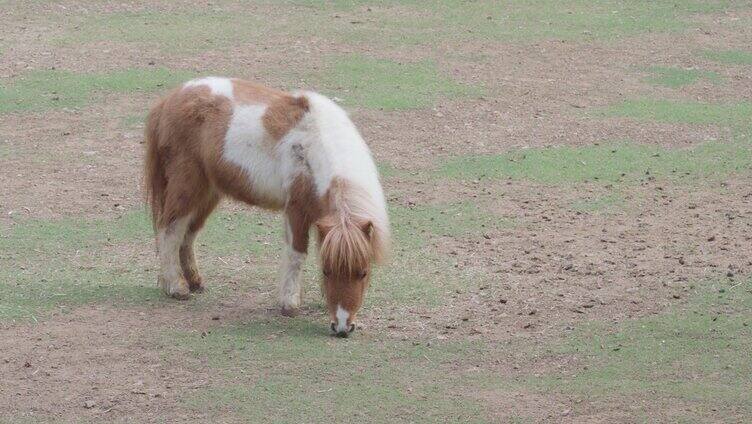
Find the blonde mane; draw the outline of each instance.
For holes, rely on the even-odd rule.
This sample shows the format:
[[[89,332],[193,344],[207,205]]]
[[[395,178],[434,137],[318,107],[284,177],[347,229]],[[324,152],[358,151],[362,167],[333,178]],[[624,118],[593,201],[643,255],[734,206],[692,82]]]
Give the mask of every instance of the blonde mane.
[[[323,268],[339,276],[350,276],[355,272],[368,269],[371,262],[382,263],[386,258],[389,246],[389,226],[385,216],[381,213],[369,193],[339,178],[334,178],[327,194],[330,212],[321,219],[318,224],[321,236],[319,249]]]

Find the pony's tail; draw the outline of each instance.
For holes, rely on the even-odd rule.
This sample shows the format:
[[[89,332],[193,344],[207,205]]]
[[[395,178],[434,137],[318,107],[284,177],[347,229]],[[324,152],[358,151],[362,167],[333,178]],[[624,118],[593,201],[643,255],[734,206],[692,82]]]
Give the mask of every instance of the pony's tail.
[[[163,109],[164,101],[160,99],[160,102],[152,108],[147,118],[145,133],[146,151],[144,165],[144,178],[145,200],[151,206],[152,223],[154,228],[156,229],[164,208],[164,202],[166,183],[166,178],[164,174],[159,153],[159,124]]]

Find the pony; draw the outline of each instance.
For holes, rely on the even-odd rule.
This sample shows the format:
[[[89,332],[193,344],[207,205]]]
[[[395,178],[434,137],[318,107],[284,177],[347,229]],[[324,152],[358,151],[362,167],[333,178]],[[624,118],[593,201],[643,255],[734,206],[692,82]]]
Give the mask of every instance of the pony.
[[[158,284],[167,295],[176,299],[186,299],[204,290],[205,284],[196,264],[194,242],[205,221],[222,199],[227,197],[250,205],[281,212],[284,217],[285,248],[278,285],[281,313],[286,316],[296,316],[302,303],[301,272],[308,250],[310,229],[315,228],[322,279],[321,284],[334,334],[344,338],[354,330],[356,317],[370,283],[372,265],[383,261],[389,249],[390,231],[386,204],[377,170],[368,147],[345,111],[329,98],[312,91],[284,92],[241,79],[218,77],[207,77],[189,81],[174,89],[156,103],[148,114],[145,131],[146,146],[144,176],[147,201],[150,205],[159,262]]]

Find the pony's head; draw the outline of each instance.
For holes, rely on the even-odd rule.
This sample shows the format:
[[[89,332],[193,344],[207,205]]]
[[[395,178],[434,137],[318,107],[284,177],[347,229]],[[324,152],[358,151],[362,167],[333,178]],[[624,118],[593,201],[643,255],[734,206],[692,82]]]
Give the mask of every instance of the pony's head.
[[[331,323],[331,329],[338,337],[346,337],[355,329],[355,318],[361,306],[370,281],[372,264],[381,261],[384,250],[384,243],[373,221],[366,219],[343,219],[337,216],[329,216],[321,220],[317,225],[320,245],[319,250],[323,275],[322,290],[326,301]]]

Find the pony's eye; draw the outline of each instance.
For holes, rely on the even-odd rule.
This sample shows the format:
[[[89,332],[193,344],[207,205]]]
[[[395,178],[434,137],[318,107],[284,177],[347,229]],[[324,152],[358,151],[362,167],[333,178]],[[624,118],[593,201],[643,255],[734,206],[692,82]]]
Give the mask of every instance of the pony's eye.
[[[362,271],[357,275],[358,279],[362,279],[366,277],[368,273],[367,271]]]
[[[324,270],[323,273],[325,277],[330,277],[331,275],[331,271],[327,270]]]

